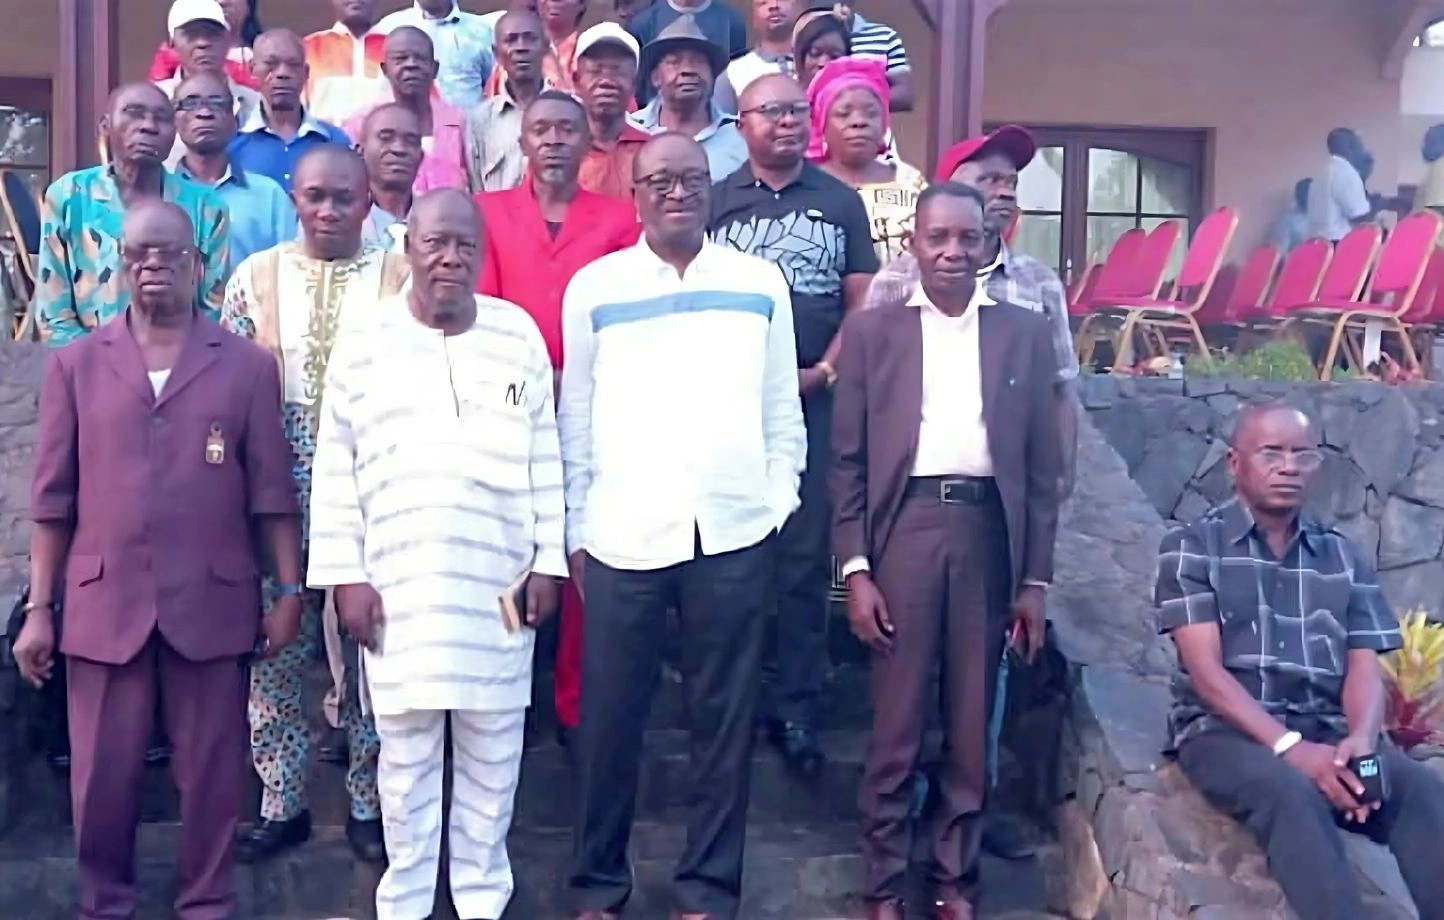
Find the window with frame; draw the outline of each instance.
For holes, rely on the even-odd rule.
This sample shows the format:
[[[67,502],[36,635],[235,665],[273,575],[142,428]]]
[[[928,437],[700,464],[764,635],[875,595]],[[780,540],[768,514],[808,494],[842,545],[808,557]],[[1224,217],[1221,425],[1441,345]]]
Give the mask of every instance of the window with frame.
[[[37,197],[41,196],[49,182],[52,149],[50,81],[44,79],[0,77],[0,168],[20,174]]]
[[[1182,220],[1187,232],[1201,219],[1205,132],[1187,130],[1147,130],[1044,127],[1032,129],[1039,143],[1038,155],[1020,174],[1018,194],[1021,217],[1012,246],[1055,267],[1066,283],[1089,264],[1102,262],[1116,240],[1130,228],[1150,229],[1167,220]],[[1181,233],[1168,272],[1175,275],[1185,254],[1189,232]]]

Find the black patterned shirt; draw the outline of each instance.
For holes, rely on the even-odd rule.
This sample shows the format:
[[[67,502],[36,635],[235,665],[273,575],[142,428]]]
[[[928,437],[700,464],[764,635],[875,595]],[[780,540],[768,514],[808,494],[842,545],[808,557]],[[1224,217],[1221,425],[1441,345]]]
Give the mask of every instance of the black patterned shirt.
[[[1166,633],[1185,625],[1215,623],[1219,627],[1224,668],[1273,716],[1285,722],[1291,717],[1311,717],[1347,732],[1342,706],[1342,688],[1349,649],[1389,651],[1401,646],[1398,622],[1378,586],[1373,568],[1341,533],[1305,516],[1301,517],[1297,536],[1280,559],[1275,558],[1249,510],[1237,499],[1215,508],[1190,525],[1171,531],[1161,542],[1155,593],[1159,631]],[[1169,723],[1174,746],[1210,729],[1226,725],[1199,697],[1182,665],[1173,680],[1174,704]]]

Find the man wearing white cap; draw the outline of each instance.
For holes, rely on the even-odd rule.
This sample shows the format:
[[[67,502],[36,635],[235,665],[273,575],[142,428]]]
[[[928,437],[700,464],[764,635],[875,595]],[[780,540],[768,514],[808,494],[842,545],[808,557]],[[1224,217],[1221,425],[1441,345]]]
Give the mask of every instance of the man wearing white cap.
[[[583,158],[578,179],[580,186],[590,192],[631,200],[633,196],[632,163],[638,151],[650,138],[649,134],[627,121],[627,111],[636,83],[641,48],[635,38],[618,24],[605,21],[584,31],[577,40],[574,88],[586,111],[591,133],[591,148]]]
[[[174,76],[155,83],[170,99],[183,80],[201,73],[214,72],[227,80],[235,103],[235,113],[242,124],[260,104],[260,97],[255,91],[232,80],[226,72],[226,61],[232,38],[224,10],[217,0],[175,0],[170,9],[167,20],[167,30],[172,47],[179,61],[178,69]],[[185,155],[185,146],[178,137],[166,162],[167,168],[174,168]]]

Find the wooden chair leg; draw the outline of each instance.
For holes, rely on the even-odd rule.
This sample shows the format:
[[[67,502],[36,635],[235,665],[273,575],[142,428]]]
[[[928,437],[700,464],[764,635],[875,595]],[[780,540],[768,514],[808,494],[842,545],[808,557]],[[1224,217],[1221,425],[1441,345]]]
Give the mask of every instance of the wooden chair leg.
[[[1207,366],[1212,365],[1212,356],[1206,339],[1201,328],[1193,316],[1186,316],[1185,319],[1188,324],[1198,351],[1198,357]]]
[[[1405,360],[1406,368],[1416,375],[1421,374],[1421,364],[1416,351],[1408,333],[1401,322],[1396,318],[1391,318],[1388,323],[1399,337],[1401,342],[1401,351]]]
[[[1113,373],[1128,373],[1132,364],[1132,338],[1137,325],[1139,315],[1138,311],[1129,311],[1120,329],[1115,343]]]
[[[1347,316],[1340,316],[1334,325],[1330,338],[1329,344],[1322,362],[1319,367],[1319,380],[1324,381],[1331,380],[1334,367],[1337,360],[1341,342],[1347,321]]]

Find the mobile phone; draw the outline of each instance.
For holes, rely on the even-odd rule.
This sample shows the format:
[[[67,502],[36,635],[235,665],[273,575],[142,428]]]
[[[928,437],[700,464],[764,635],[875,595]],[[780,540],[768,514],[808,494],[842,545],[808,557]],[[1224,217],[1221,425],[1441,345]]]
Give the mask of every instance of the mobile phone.
[[[1376,753],[1351,759],[1347,765],[1350,771],[1358,778],[1364,789],[1363,795],[1356,796],[1361,805],[1368,805],[1384,801],[1387,797],[1387,783],[1380,759]]]
[[[1026,640],[1023,634],[1020,621],[1013,621],[1007,630],[1006,643],[1006,652],[1013,664],[1027,664],[1025,645]]]

